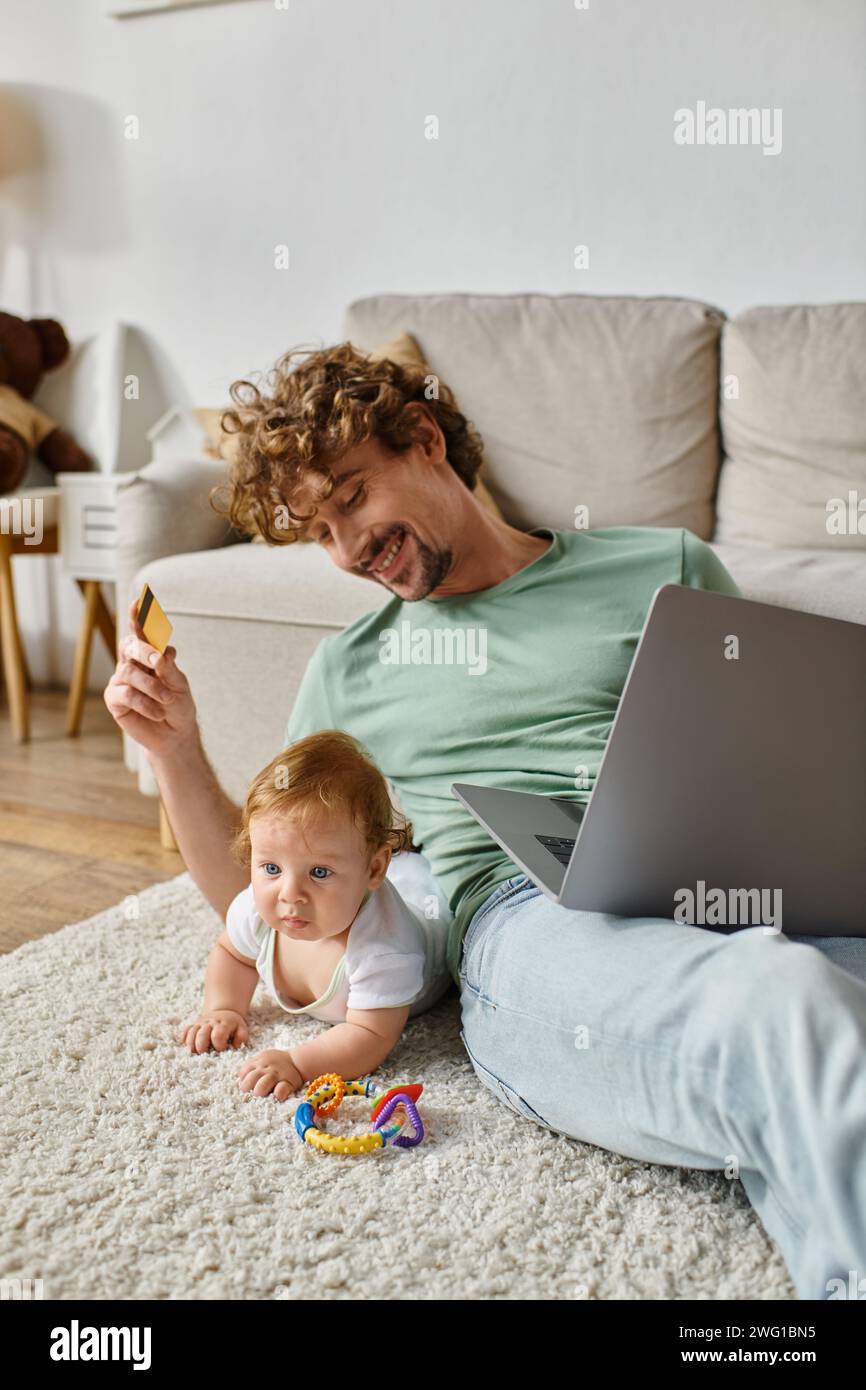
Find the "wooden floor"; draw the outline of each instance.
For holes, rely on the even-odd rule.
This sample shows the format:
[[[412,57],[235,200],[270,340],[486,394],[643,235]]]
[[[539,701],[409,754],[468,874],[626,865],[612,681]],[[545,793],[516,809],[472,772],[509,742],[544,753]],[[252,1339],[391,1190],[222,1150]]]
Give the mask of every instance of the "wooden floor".
[[[31,741],[20,745],[13,741],[4,688],[0,696],[0,954],[25,942],[83,919],[123,900],[128,895],[185,871],[181,856],[160,846],[158,800],[139,793],[136,779],[123,762],[121,733],[107,711],[101,693],[87,694],[79,738],[68,738],[65,733],[67,690],[30,690]]]

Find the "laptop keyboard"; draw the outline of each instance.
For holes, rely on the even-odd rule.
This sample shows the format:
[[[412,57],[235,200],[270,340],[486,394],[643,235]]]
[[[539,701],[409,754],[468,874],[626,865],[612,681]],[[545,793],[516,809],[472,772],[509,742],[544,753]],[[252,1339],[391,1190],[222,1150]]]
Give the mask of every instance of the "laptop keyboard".
[[[575,838],[541,835],[536,834],[534,837],[540,842],[565,866],[569,863],[575,842]]]

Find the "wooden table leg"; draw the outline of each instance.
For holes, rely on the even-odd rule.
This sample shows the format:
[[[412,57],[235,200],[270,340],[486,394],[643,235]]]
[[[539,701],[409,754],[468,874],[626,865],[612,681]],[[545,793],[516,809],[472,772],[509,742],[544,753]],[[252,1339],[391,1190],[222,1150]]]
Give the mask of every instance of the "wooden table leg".
[[[117,663],[117,639],[115,618],[106,604],[100,586],[97,587],[96,621],[112,662]],[[79,585],[83,593],[85,581],[78,580]]]
[[[2,661],[9,701],[13,738],[19,743],[27,741],[30,735],[29,708],[27,693],[27,676],[22,643],[17,618],[11,565],[12,547],[9,536],[0,532],[0,640],[2,644]]]
[[[18,644],[21,668],[24,678],[25,686],[28,691],[34,689],[27,662],[25,649],[19,626],[16,625],[16,637]]]
[[[94,630],[97,626],[113,662],[117,660],[115,621],[104,600],[99,580],[84,580],[77,578],[76,582],[84,598],[84,612],[75,657],[73,672],[68,701],[66,730],[67,736],[73,737],[79,734],[85,698]]]
[[[78,580],[79,586],[84,594],[85,602],[84,613],[77,643],[67,708],[66,735],[72,737],[79,735],[85,697],[91,650],[99,597],[99,580]]]
[[[179,852],[179,848],[176,842],[161,797],[159,803],[160,837],[160,842],[162,847],[168,850]]]

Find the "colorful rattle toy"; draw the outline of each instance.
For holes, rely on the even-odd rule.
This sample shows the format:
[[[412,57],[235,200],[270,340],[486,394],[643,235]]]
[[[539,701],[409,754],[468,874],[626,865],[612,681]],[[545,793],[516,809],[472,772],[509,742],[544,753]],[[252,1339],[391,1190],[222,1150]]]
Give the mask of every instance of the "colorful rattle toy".
[[[294,1118],[295,1128],[300,1139],[315,1148],[328,1152],[354,1155],[366,1153],[388,1146],[408,1148],[420,1144],[424,1137],[424,1129],[415,1104],[423,1088],[421,1082],[394,1087],[384,1091],[370,1078],[347,1081],[337,1073],[327,1073],[310,1082],[305,1093],[305,1100],[297,1108]],[[372,1098],[373,1131],[359,1135],[337,1135],[329,1133],[318,1125],[319,1118],[329,1114],[337,1109],[346,1095]],[[411,1122],[413,1133],[407,1136],[402,1133],[407,1120]],[[393,1124],[386,1123],[400,1107]]]

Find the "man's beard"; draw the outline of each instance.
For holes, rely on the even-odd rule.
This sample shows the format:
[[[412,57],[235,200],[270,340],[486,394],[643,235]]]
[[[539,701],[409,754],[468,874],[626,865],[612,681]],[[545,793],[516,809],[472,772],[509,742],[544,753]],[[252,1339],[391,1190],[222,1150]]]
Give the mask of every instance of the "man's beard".
[[[395,597],[411,602],[423,599],[439,586],[453,565],[453,553],[448,547],[436,551],[421,541],[414,531],[408,531],[404,529],[404,534],[411,537],[418,559],[417,567],[411,557],[404,563],[407,569],[413,568],[418,571],[417,588],[408,595],[395,593]],[[389,581],[382,579],[376,579],[382,586],[394,592]]]
[[[434,550],[422,542],[412,533],[413,541],[419,557],[420,565],[420,581],[417,592],[413,592],[408,601],[417,601],[426,597],[441,584],[453,565],[453,553],[449,548]]]

